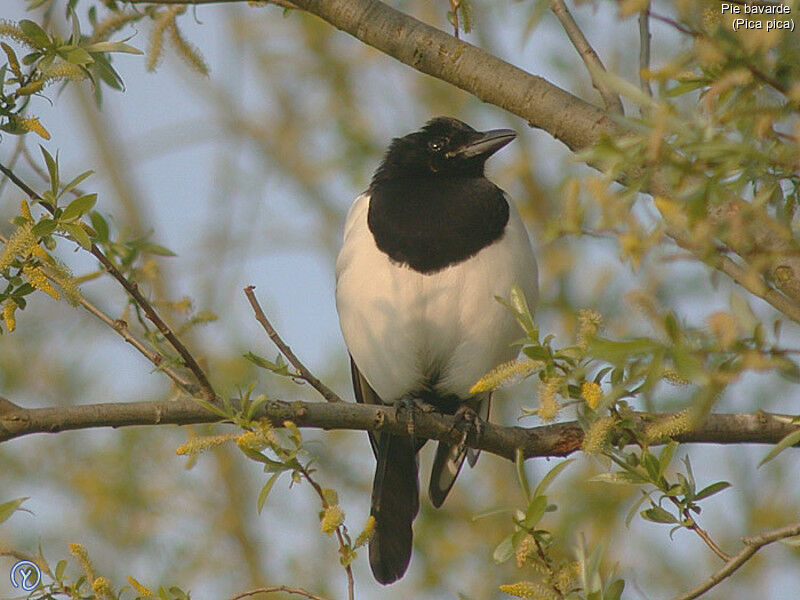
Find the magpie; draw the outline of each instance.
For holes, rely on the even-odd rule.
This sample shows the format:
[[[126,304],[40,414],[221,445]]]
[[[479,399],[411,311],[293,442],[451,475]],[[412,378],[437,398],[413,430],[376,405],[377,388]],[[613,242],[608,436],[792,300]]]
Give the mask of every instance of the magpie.
[[[484,176],[485,160],[515,138],[515,132],[506,128],[480,132],[454,118],[436,117],[418,131],[392,141],[366,192],[356,198],[346,219],[343,245],[336,261],[336,304],[341,328],[350,356],[355,399],[360,403],[397,405],[400,401],[420,403],[444,414],[459,414],[467,408],[487,419],[491,394],[471,395],[469,390],[478,379],[500,363],[513,359],[517,352],[513,343],[521,334],[513,316],[495,297],[507,297],[512,286],[519,285],[533,306],[538,296],[537,265],[528,235],[517,211],[509,203],[504,192]],[[409,565],[412,547],[412,523],[419,511],[418,453],[425,440],[370,431],[370,440],[377,462],[370,508],[376,524],[369,546],[370,565],[376,580],[387,585],[401,578]],[[437,509],[447,496],[468,453],[473,466],[478,454],[459,444],[438,443],[429,485],[429,498]]]

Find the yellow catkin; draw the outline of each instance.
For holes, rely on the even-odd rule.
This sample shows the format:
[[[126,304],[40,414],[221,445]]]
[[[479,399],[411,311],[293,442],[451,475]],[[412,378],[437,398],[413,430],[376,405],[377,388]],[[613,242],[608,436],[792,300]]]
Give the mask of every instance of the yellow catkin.
[[[3,19],[0,22],[0,37],[12,39],[20,43],[24,44],[33,49],[37,49],[37,47],[27,35],[22,30],[15,22]]]
[[[691,382],[678,374],[678,372],[673,369],[665,369],[662,374],[663,379],[664,379],[669,383],[676,386],[681,385],[689,385]]]
[[[680,434],[691,430],[694,425],[694,420],[691,409],[685,409],[677,413],[659,419],[647,425],[644,429],[644,434],[645,440],[649,443],[653,443],[666,440]]]
[[[42,267],[47,276],[59,286],[64,296],[71,305],[76,306],[80,303],[82,296],[76,279],[69,268],[64,264],[51,258],[37,245],[34,249],[32,253],[38,256],[37,250],[41,251],[49,261],[51,263]]]
[[[175,19],[168,23],[168,28],[172,41],[176,48],[179,54],[193,71],[205,76],[209,76],[209,68],[199,51],[194,45],[185,40],[177,26]]]
[[[519,598],[538,600],[558,600],[558,595],[555,591],[539,583],[527,581],[521,581],[513,584],[504,584],[499,587],[500,591]]]
[[[581,397],[592,410],[596,409],[602,399],[603,394],[600,385],[594,382],[588,382],[584,381],[581,386]]]
[[[223,435],[198,437],[192,438],[176,449],[176,454],[194,456],[202,452],[230,441],[235,441],[241,436],[238,434],[227,434]]]
[[[105,40],[112,34],[118,31],[130,22],[137,21],[142,18],[142,14],[138,12],[133,12],[129,13],[114,13],[98,23],[95,27],[90,40],[94,42]]]
[[[140,596],[145,597],[152,597],[153,595],[150,589],[143,585],[131,576],[127,576],[127,581],[131,586]]]
[[[536,545],[534,537],[528,533],[517,545],[515,552],[515,563],[518,568],[524,566],[531,554],[536,551]]]
[[[70,554],[77,559],[86,576],[87,580],[92,581],[92,582],[96,579],[92,565],[89,559],[88,553],[86,549],[83,545],[74,543],[69,545]]]
[[[3,309],[3,318],[8,332],[13,332],[16,327],[15,312],[18,307],[15,301],[9,298],[4,304]]]
[[[37,239],[32,233],[32,227],[31,223],[25,223],[17,228],[9,237],[8,241],[3,245],[2,252],[0,252],[0,272],[9,267],[18,255],[25,259],[37,244]]]
[[[15,93],[17,97],[34,95],[44,88],[45,83],[42,79],[38,79],[18,88]],[[36,117],[28,117],[28,118],[17,116],[16,123],[19,127],[27,131],[34,131],[38,133],[44,130]]]
[[[602,322],[602,315],[596,311],[588,309],[581,309],[578,314],[578,322],[577,343],[580,348],[586,349],[592,337],[594,337],[600,329]]]
[[[337,505],[331,505],[326,508],[321,519],[320,526],[322,532],[328,534],[333,532],[343,523],[345,515],[343,510]]]
[[[576,587],[580,577],[581,571],[581,564],[576,561],[563,565],[558,571],[555,578],[555,583],[558,588],[564,592],[574,589]]]
[[[582,444],[582,449],[586,454],[595,455],[601,453],[605,448],[609,438],[614,428],[614,419],[611,417],[603,417],[592,422],[585,434]]]
[[[20,202],[20,214],[25,218],[30,221],[34,220],[33,219],[30,209],[26,200],[22,199]]]
[[[87,78],[87,74],[76,65],[66,62],[59,62],[43,70],[41,80],[46,86],[59,81],[80,81]]]
[[[470,394],[477,394],[494,390],[502,386],[527,375],[543,366],[544,362],[533,360],[524,360],[520,361],[512,360],[497,366],[488,373],[479,379],[470,389]]]
[[[59,292],[50,284],[44,271],[41,267],[25,264],[23,267],[23,274],[30,284],[36,289],[45,292],[53,298],[57,300],[60,298]]]
[[[147,70],[151,72],[156,69],[160,61],[163,51],[163,35],[165,30],[176,15],[175,9],[169,9],[160,13],[156,19],[151,34],[148,51]]]
[[[277,445],[278,441],[271,423],[266,419],[261,419],[256,425],[256,430],[246,432],[240,435],[236,440],[237,445],[242,449],[249,449],[259,451],[271,446]]]
[[[105,577],[102,576],[95,579],[92,585],[92,587],[96,597],[108,600],[115,600],[116,598],[113,592],[110,581]]]
[[[708,327],[712,334],[718,341],[720,345],[723,349],[728,349],[734,344],[738,337],[738,328],[736,320],[732,314],[720,311],[712,314],[708,317],[707,322]]]
[[[367,520],[363,530],[357,537],[353,547],[357,548],[366,544],[371,538],[374,533],[376,521],[374,516],[370,515]]]
[[[560,408],[558,400],[558,396],[561,388],[561,379],[556,377],[548,380],[539,385],[538,394],[539,406],[537,412],[538,416],[544,421],[551,421],[555,419]]]

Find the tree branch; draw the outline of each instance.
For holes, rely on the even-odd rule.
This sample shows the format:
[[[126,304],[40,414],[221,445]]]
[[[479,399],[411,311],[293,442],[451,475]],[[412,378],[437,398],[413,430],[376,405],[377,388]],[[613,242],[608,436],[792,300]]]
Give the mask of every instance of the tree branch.
[[[800,535],[800,522],[789,525],[766,532],[757,536],[743,538],[744,548],[738,553],[730,558],[720,570],[696,587],[679,596],[674,600],[692,600],[700,596],[736,571],[764,546],[783,539]]]
[[[140,291],[137,283],[129,281],[104,254],[96,244],[92,243],[90,251],[113,278],[117,280],[142,309],[147,317],[158,329],[180,356],[186,366],[194,375],[198,382],[203,395],[210,400],[214,399],[216,395],[205,373],[193,356],[171,329],[163,320],[152,305]],[[0,171],[19,188],[28,195],[31,200],[39,203],[52,214],[55,209],[9,169],[0,163]]]
[[[512,65],[474,46],[396,10],[377,0],[291,0],[291,4],[322,19],[372,47],[419,71],[451,84],[490,104],[497,106],[526,120],[530,126],[544,130],[575,152],[585,150],[604,138],[621,138],[630,132],[604,111],[541,78]],[[709,210],[708,221],[716,227],[716,233],[729,248],[746,259],[756,250],[768,259],[759,269],[773,284],[763,283],[767,292],[759,294],[754,291],[759,285],[746,288],[800,324],[800,261],[791,232],[776,220],[740,198],[730,198]],[[670,198],[674,193],[665,173],[656,172],[642,191]],[[671,237],[680,236],[691,239],[691,232],[684,227],[671,227],[668,232]],[[187,0],[186,4],[209,4],[215,2],[236,2],[242,0]],[[626,173],[617,178],[623,185],[638,173]],[[133,3],[159,3],[146,0],[128,0]],[[695,253],[697,258],[706,262],[707,256]],[[602,171],[602,164],[589,164]],[[650,11],[652,18],[662,18]]]
[[[254,293],[255,286],[250,285],[244,289],[245,294],[255,314],[255,318],[262,326],[270,338],[280,351],[295,368],[299,374],[300,378],[307,382],[313,387],[329,402],[344,402],[340,397],[310,372],[298,358],[287,344],[283,341],[266,316],[257,299]]]
[[[197,385],[192,383],[167,364],[163,355],[138,339],[131,332],[124,320],[112,318],[95,305],[86,299],[81,292],[78,303],[88,312],[110,327],[144,356],[159,370],[164,372],[179,388],[191,395],[195,394],[199,389]],[[52,282],[59,284],[45,269],[44,274]],[[7,243],[8,239],[0,233],[0,242]]]
[[[594,87],[600,94],[608,111],[620,115],[624,115],[623,105],[618,95],[608,88],[594,73],[600,72],[604,73],[606,70],[601,60],[582,32],[563,0],[552,0],[549,6],[561,24],[570,40],[586,66]]]
[[[18,406],[0,396],[0,443],[34,433],[51,433],[92,428],[174,424],[179,425],[219,422],[221,417],[191,399],[169,401],[97,404],[29,409]],[[409,420],[402,415],[398,420],[394,407],[351,403],[269,401],[254,417],[268,419],[279,428],[286,419],[306,428],[383,431],[398,435],[410,435]],[[527,428],[486,423],[485,433],[478,440],[470,439],[468,445],[513,461],[518,447],[526,458],[549,456],[567,456],[580,448],[584,433],[576,421]],[[676,441],[689,443],[742,444],[774,444],[798,428],[790,424],[791,416],[758,412],[753,414],[711,414],[692,431],[675,436]],[[421,438],[459,442],[461,438],[456,417],[417,411],[414,421],[415,435]],[[661,414],[636,413],[637,427],[642,427],[667,415]]]

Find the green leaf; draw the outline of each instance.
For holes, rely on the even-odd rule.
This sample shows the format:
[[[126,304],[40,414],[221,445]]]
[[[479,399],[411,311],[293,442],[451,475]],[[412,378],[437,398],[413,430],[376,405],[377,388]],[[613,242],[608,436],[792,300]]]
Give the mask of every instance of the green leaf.
[[[529,502],[531,498],[531,492],[530,487],[525,469],[525,461],[523,452],[521,448],[517,448],[515,456],[515,462],[517,478],[522,489],[526,502]]]
[[[686,81],[682,82],[666,91],[665,95],[668,97],[674,97],[685,94],[701,87],[705,85],[702,81],[694,80],[692,81]]]
[[[249,352],[242,356],[257,366],[282,375],[290,375],[287,365],[281,361],[273,362],[251,352]]]
[[[510,295],[511,304],[516,314],[520,324],[529,336],[533,336],[536,332],[536,328],[532,319],[530,310],[523,292],[518,286],[514,285],[511,290]]]
[[[512,542],[513,534],[509,534],[498,544],[493,553],[493,559],[496,564],[500,564],[505,562],[511,558],[514,554],[513,541]]]
[[[98,195],[95,193],[79,196],[69,204],[62,214],[60,220],[63,222],[68,222],[73,221],[81,217],[87,212],[92,209],[96,202]]]
[[[574,458],[565,460],[553,467],[541,480],[536,487],[533,493],[534,496],[540,496],[544,494],[549,486],[560,473],[571,463],[575,460]]]
[[[590,343],[589,353],[596,357],[605,359],[609,362],[617,364],[622,362],[627,359],[644,354],[649,354],[659,349],[661,345],[648,338],[636,338],[629,340],[617,341],[599,337],[594,337]]]
[[[678,523],[678,520],[671,514],[662,508],[657,506],[652,507],[652,508],[645,510],[640,513],[643,518],[649,521],[660,523],[673,524]]]
[[[657,476],[661,477],[671,462],[675,451],[679,444],[673,440],[668,443],[661,452],[658,459],[659,465]]]
[[[625,518],[625,524],[628,528],[633,518],[637,513],[639,508],[644,501],[648,499],[647,495],[643,493],[640,499],[636,502],[633,505],[629,510]]]
[[[711,496],[731,486],[729,482],[724,481],[720,481],[710,485],[698,492],[694,498],[695,502]]]
[[[82,47],[88,52],[116,52],[133,54],[138,55],[143,55],[142,51],[132,46],[120,41],[102,41]]]
[[[790,433],[779,441],[759,463],[757,467],[760,467],[773,459],[785,449],[800,443],[800,429]]]
[[[61,196],[71,191],[87,178],[93,174],[94,174],[94,170],[89,170],[82,173],[77,176],[72,180],[66,184],[64,186],[61,191]]]
[[[57,564],[55,570],[55,577],[58,582],[62,581],[63,579],[64,572],[66,568],[67,564],[67,560],[60,560]]]
[[[36,23],[26,19],[19,21],[19,26],[23,32],[37,48],[42,49],[46,48],[50,43],[50,39],[46,32]]]
[[[620,472],[606,473],[601,473],[589,479],[590,482],[600,482],[625,485],[636,484],[642,484],[649,483],[648,479],[637,473],[630,471],[618,471]]]
[[[44,147],[40,145],[40,149],[45,160],[50,179],[51,191],[54,200],[54,202],[58,195],[59,182],[58,163],[58,159],[56,155],[55,159]]]
[[[608,588],[603,595],[603,600],[618,600],[620,599],[625,586],[625,581],[621,579],[617,579],[610,584]]]
[[[22,497],[0,504],[0,523],[2,523],[11,517],[12,514],[17,511],[22,503],[30,497]]]
[[[545,496],[537,496],[532,499],[527,508],[523,524],[526,529],[533,530],[546,511],[547,507],[547,500]]]
[[[109,227],[104,217],[96,211],[93,211],[90,215],[91,224],[97,235],[97,239],[102,242],[107,242],[109,239]]]
[[[177,256],[174,252],[163,246],[154,243],[146,242],[140,246],[140,250],[143,252],[155,255],[166,256]]]
[[[257,511],[259,515],[261,514],[263,507],[268,496],[275,482],[281,473],[276,471],[269,479],[263,487],[259,493],[257,500]]]
[[[70,63],[80,66],[91,64],[94,60],[88,52],[82,48],[78,47],[66,51],[63,55],[65,60]]]
[[[40,238],[48,236],[57,228],[58,224],[52,219],[48,218],[44,218],[34,225],[31,231],[32,231],[33,235]]]
[[[70,235],[70,237],[82,247],[87,250],[91,250],[92,244],[88,234],[80,225],[73,223],[65,223],[60,226]]]

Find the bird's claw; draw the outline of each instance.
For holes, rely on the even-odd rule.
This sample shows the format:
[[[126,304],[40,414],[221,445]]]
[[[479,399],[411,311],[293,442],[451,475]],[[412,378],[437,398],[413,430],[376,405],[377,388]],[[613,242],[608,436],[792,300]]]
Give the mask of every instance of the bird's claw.
[[[479,416],[477,412],[466,404],[462,404],[457,410],[455,414],[455,421],[452,429],[460,433],[460,437],[458,443],[459,452],[463,451],[469,441],[472,441],[474,445],[479,443],[485,431],[485,423]]]

